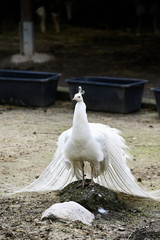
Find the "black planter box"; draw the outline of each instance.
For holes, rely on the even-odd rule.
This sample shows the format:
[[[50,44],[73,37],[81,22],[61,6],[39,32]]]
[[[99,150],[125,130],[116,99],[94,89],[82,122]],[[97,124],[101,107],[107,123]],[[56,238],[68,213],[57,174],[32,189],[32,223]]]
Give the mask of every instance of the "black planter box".
[[[151,90],[154,92],[156,103],[159,116],[159,120],[160,118],[160,87],[156,87],[158,88],[152,88]]]
[[[78,77],[80,78],[65,79],[69,86],[70,95],[71,99],[78,90],[78,86],[82,86],[86,93],[84,95],[84,99],[89,110],[102,111],[121,113],[128,113],[140,110],[142,98],[143,93],[144,85],[147,81],[147,80],[134,79],[124,78],[99,77],[98,77]]]
[[[28,71],[4,70],[0,70],[0,104],[18,105],[25,106],[34,106],[39,107],[39,106],[43,107],[54,103],[56,99],[56,96],[58,80],[61,75],[61,74],[56,73],[36,72]]]

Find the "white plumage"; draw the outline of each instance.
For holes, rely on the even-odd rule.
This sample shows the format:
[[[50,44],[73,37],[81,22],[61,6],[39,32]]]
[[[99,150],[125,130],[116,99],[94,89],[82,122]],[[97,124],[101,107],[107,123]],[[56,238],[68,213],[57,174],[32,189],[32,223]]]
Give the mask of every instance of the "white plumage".
[[[60,190],[70,183],[74,181],[82,179],[82,184],[84,187],[85,177],[91,179],[91,183],[95,182],[108,188],[118,192],[121,192],[133,195],[147,198],[151,198],[160,202],[160,191],[155,191],[147,192],[142,190],[137,184],[127,165],[126,160],[130,158],[127,147],[124,140],[120,134],[120,131],[103,124],[88,123],[86,111],[86,106],[83,100],[82,94],[84,93],[79,86],[79,92],[73,97],[77,102],[75,108],[73,120],[73,127],[61,134],[58,140],[57,147],[53,160],[40,176],[40,177],[28,186],[20,191],[24,191],[49,191]]]

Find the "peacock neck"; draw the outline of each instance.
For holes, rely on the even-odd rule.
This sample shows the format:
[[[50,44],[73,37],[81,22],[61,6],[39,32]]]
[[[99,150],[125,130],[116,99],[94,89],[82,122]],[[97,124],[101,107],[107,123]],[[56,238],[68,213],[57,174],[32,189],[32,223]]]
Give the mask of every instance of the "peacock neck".
[[[88,136],[89,133],[90,135],[90,131],[87,117],[86,110],[86,106],[84,102],[77,102],[76,106],[75,107],[73,121],[73,128],[72,135],[74,138],[78,138],[79,139],[80,137],[84,139],[85,139],[87,135]]]

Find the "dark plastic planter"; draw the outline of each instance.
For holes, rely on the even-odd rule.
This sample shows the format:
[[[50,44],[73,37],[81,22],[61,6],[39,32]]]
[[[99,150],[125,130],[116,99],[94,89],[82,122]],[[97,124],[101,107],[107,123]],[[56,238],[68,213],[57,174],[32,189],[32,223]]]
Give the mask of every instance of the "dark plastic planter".
[[[8,70],[0,70],[0,104],[18,105],[25,106],[34,106],[38,107],[39,106],[43,107],[54,103],[56,99],[56,96],[58,80],[61,75],[62,74],[54,73],[39,72]]]
[[[71,98],[73,98],[74,94],[77,92],[78,86],[82,86],[86,93],[84,95],[84,99],[89,110],[94,110],[111,112],[124,113],[128,113],[140,110],[142,98],[143,93],[144,85],[147,81],[147,80],[134,79],[122,78],[98,77],[81,77],[79,78],[74,78],[65,80],[69,85],[69,89]]]
[[[159,116],[159,120],[160,118],[160,87],[156,88],[152,88],[151,90],[154,92],[156,103]]]

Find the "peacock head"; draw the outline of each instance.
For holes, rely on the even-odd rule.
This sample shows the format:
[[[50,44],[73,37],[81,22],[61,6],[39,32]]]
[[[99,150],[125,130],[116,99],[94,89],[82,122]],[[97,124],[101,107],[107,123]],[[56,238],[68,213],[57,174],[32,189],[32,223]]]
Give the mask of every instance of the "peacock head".
[[[85,93],[84,89],[83,91],[81,86],[79,86],[78,91],[79,92],[75,94],[73,99],[71,100],[74,100],[78,102],[82,102],[83,101],[83,97],[81,96]]]

